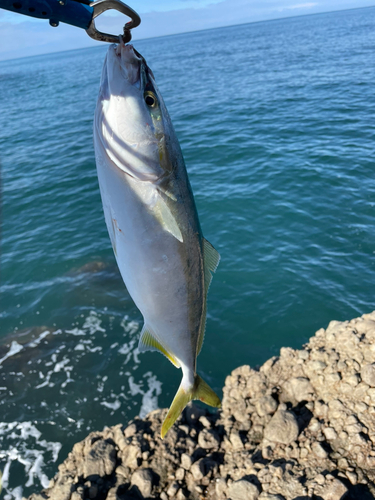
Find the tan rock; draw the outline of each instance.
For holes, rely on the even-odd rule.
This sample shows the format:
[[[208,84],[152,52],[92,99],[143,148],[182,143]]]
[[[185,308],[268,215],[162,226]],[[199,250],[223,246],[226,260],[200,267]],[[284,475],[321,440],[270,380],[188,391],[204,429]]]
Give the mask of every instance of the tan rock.
[[[347,494],[348,490],[346,486],[339,480],[337,479],[333,479],[329,485],[325,488],[322,494],[322,498],[325,500],[343,500],[344,498]]]
[[[167,494],[169,498],[174,498],[177,494],[180,488],[178,483],[177,482],[173,482],[168,488],[167,490]]]
[[[291,401],[297,403],[304,401],[309,401],[312,397],[314,393],[314,389],[309,380],[309,379],[301,377],[298,377],[289,379],[283,386],[282,401]]]
[[[219,447],[220,443],[220,439],[216,431],[207,429],[204,429],[199,433],[198,438],[198,443],[201,448],[206,449],[214,449]]]
[[[141,468],[141,469],[136,470],[133,474],[131,478],[131,486],[136,486],[141,494],[144,498],[150,497],[152,490],[154,478],[154,475],[151,469],[145,468],[146,469]]]
[[[184,452],[181,456],[181,466],[186,470],[190,470],[192,463],[192,461],[191,456],[185,453]]]
[[[138,466],[140,462],[141,456],[141,450],[139,446],[137,445],[128,445],[123,451],[123,455],[122,457],[124,466],[126,466],[130,468],[131,469],[136,469]]]
[[[204,477],[204,469],[203,465],[204,465],[202,461],[204,459],[200,459],[191,466],[191,472],[195,480],[199,481],[200,480]]]
[[[328,455],[326,451],[319,442],[314,442],[311,447],[312,451],[317,458],[319,458],[324,459],[328,457]]]
[[[215,482],[215,493],[217,497],[218,500],[220,500],[226,498],[227,485],[225,479],[220,477],[221,478],[217,478]]]
[[[375,387],[375,363],[371,363],[364,366],[361,371],[361,375],[362,379],[365,383],[371,387]]]
[[[278,404],[276,400],[271,396],[265,396],[257,400],[256,404],[256,408],[257,412],[260,417],[270,414],[273,414],[277,409]]]
[[[279,443],[285,444],[289,444],[296,440],[298,436],[299,432],[299,428],[298,423],[293,413],[285,410],[278,410],[274,415],[264,430],[264,436],[267,440]]]
[[[93,475],[105,476],[110,475],[114,472],[116,465],[116,457],[117,455],[115,447],[110,443],[102,439],[95,441],[90,450],[87,454],[82,464],[82,475],[87,478]]]
[[[228,497],[232,500],[257,500],[259,496],[259,491],[257,487],[253,484],[246,480],[240,480],[234,482],[229,486],[228,491]]]

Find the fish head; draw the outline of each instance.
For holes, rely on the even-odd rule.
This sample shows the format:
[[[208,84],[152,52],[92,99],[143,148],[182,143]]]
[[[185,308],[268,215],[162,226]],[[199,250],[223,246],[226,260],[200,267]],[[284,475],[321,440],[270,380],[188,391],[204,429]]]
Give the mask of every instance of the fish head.
[[[174,152],[174,144],[180,152],[180,147],[168,112],[163,99],[155,81],[154,75],[152,71],[148,66],[144,58],[134,49],[135,54],[141,59],[140,74],[140,87],[143,94],[143,98],[150,116],[152,122],[154,135],[158,143],[158,150],[160,166],[163,172],[163,178],[173,171],[174,167],[171,157]]]
[[[167,149],[166,128],[170,120],[160,93],[156,85],[154,77],[145,60],[132,46],[121,43],[109,47],[103,71],[95,122],[95,135],[99,137],[109,157],[117,166],[130,175],[140,180],[144,180],[153,182],[158,181],[171,171],[171,166]]]

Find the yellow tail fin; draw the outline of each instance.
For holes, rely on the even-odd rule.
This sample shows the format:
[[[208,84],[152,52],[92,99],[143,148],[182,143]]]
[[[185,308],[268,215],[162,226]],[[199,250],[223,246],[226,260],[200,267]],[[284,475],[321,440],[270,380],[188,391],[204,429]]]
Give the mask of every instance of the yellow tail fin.
[[[171,427],[175,422],[185,407],[191,400],[199,400],[211,406],[219,408],[221,406],[221,402],[219,398],[216,394],[200,376],[196,374],[194,384],[190,390],[186,391],[181,386],[177,392],[166,417],[162,425],[161,432],[161,437],[163,438]]]

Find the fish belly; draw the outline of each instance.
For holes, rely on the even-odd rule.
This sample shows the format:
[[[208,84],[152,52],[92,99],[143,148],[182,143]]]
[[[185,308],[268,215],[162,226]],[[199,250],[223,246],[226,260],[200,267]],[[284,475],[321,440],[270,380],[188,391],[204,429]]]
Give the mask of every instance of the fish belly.
[[[162,227],[152,208],[160,195],[156,186],[150,182],[139,181],[121,171],[108,159],[97,158],[98,177],[107,227],[109,232],[120,272],[130,295],[143,315],[145,323],[155,334],[164,347],[184,365],[193,369],[195,365],[196,339],[193,333],[199,330],[199,321],[202,315],[203,293],[201,262],[189,255],[187,238],[182,242]]]

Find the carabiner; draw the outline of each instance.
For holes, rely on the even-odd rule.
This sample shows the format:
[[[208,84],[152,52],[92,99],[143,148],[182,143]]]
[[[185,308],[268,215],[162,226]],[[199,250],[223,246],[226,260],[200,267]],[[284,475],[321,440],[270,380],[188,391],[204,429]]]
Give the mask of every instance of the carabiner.
[[[141,22],[140,16],[131,8],[119,0],[97,0],[88,4],[93,8],[93,14],[91,22],[89,26],[86,30],[89,36],[96,40],[112,43],[119,43],[121,36],[125,44],[131,40],[131,32],[130,30],[138,26]],[[109,9],[113,9],[122,13],[131,18],[131,21],[125,24],[124,29],[124,35],[113,35],[101,32],[96,29],[95,22],[95,18],[104,12]]]

